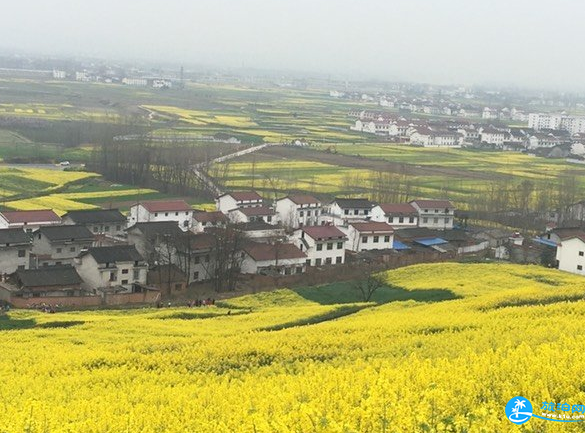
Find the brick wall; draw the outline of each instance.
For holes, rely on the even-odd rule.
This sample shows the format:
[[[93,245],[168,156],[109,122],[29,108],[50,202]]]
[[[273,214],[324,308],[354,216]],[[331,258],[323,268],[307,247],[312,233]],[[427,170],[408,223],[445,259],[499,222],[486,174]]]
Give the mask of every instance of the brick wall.
[[[59,305],[65,307],[70,307],[74,308],[81,307],[118,306],[133,304],[152,304],[158,299],[159,295],[158,291],[149,290],[141,293],[113,294],[107,294],[103,296],[86,296],[64,297],[46,297],[24,298],[12,297],[9,302],[14,308],[35,308],[42,304]]]

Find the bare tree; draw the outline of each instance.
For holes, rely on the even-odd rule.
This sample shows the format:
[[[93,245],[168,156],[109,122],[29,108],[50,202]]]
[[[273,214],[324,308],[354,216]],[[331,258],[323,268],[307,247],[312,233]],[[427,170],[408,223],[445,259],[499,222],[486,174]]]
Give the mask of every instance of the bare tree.
[[[353,284],[353,289],[358,292],[363,302],[370,302],[371,298],[378,290],[386,285],[382,275],[379,273],[375,273],[372,264],[367,264],[364,268],[362,275],[364,276]]]

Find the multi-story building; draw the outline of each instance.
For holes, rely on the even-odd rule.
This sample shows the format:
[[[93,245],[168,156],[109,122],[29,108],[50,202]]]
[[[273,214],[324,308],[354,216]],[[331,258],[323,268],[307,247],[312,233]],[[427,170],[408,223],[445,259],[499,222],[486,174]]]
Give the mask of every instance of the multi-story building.
[[[455,208],[451,202],[447,200],[414,200],[409,203],[417,210],[419,217],[419,227],[422,227],[438,229],[453,229]]]
[[[62,218],[63,225],[82,225],[87,227],[94,235],[103,234],[113,236],[123,236],[125,232],[127,221],[126,217],[117,209],[93,209],[89,210],[82,210],[68,211]]]
[[[216,208],[223,213],[226,214],[231,210],[238,208],[255,207],[263,206],[263,199],[259,194],[254,191],[240,191],[238,192],[225,193],[216,198]]]
[[[394,230],[388,223],[384,222],[358,222],[350,223],[347,229],[348,245],[348,249],[355,252],[374,250],[392,249],[393,245]]]
[[[350,222],[355,221],[365,221],[370,219],[372,209],[376,204],[365,198],[335,198],[333,202],[329,205],[326,213],[323,217],[323,221],[331,223],[335,225],[346,225]]]
[[[306,226],[319,225],[321,216],[323,212],[323,206],[320,200],[310,195],[290,195],[276,201],[275,210],[281,223],[287,228],[292,229]]]
[[[94,236],[90,230],[85,226],[73,225],[64,225],[60,226],[52,226],[42,227],[33,233],[32,258],[32,268],[38,267],[73,264],[75,258],[81,253],[91,247],[94,241]]]
[[[32,245],[32,241],[29,235],[22,228],[14,228],[0,230],[0,274],[10,274],[18,270],[29,269],[30,256]]]
[[[25,210],[21,211],[0,211],[0,229],[11,228],[21,228],[30,233],[44,226],[61,225],[61,218],[52,210]]]
[[[347,237],[344,232],[335,226],[323,225],[321,226],[308,226],[297,229],[294,233],[292,239],[296,246],[307,255],[306,262],[308,266],[316,266],[336,264],[343,264],[345,261],[345,253]]]
[[[373,207],[370,220],[378,222],[386,222],[395,227],[416,227],[418,224],[418,212],[410,203],[387,203],[385,204],[380,204]]]
[[[174,221],[184,230],[190,229],[192,222],[192,218],[194,210],[183,200],[163,200],[159,201],[145,201],[134,204],[130,209],[128,220],[128,228],[137,223],[150,222]]]

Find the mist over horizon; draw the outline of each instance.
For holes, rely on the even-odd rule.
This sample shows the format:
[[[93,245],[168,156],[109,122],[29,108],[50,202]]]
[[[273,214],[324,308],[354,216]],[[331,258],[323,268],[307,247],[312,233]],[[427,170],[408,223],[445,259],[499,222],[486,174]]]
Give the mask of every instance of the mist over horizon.
[[[582,90],[581,78],[585,73],[585,60],[574,51],[585,39],[580,23],[585,16],[585,4],[569,0],[560,0],[553,9],[543,2],[516,1],[512,3],[499,0],[484,4],[453,0],[438,3],[424,0],[383,2],[378,0],[362,4],[346,1],[291,1],[271,2],[267,0],[196,2],[186,3],[176,0],[160,3],[131,0],[122,3],[106,0],[99,3],[33,0],[28,2],[5,4],[5,16],[10,17],[0,28],[0,46],[7,51],[36,53],[51,56],[82,56],[218,67],[287,71],[304,71],[330,75],[340,79],[370,79],[448,84],[493,84],[505,86],[538,87],[559,90]]]

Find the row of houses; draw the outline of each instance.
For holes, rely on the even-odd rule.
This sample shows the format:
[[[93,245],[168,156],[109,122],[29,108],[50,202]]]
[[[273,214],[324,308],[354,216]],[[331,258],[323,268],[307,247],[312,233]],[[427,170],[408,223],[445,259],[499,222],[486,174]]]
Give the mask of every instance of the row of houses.
[[[476,124],[468,122],[441,121],[421,119],[408,119],[389,113],[363,110],[358,112],[350,112],[351,117],[358,116],[351,130],[383,136],[418,146],[431,147],[460,147],[464,146],[487,147],[503,150],[522,150],[549,149],[563,146],[567,149],[567,154],[571,153],[577,155],[585,154],[585,134],[579,131],[572,133],[567,129],[549,129],[525,127],[518,127],[496,126],[492,124]]]

